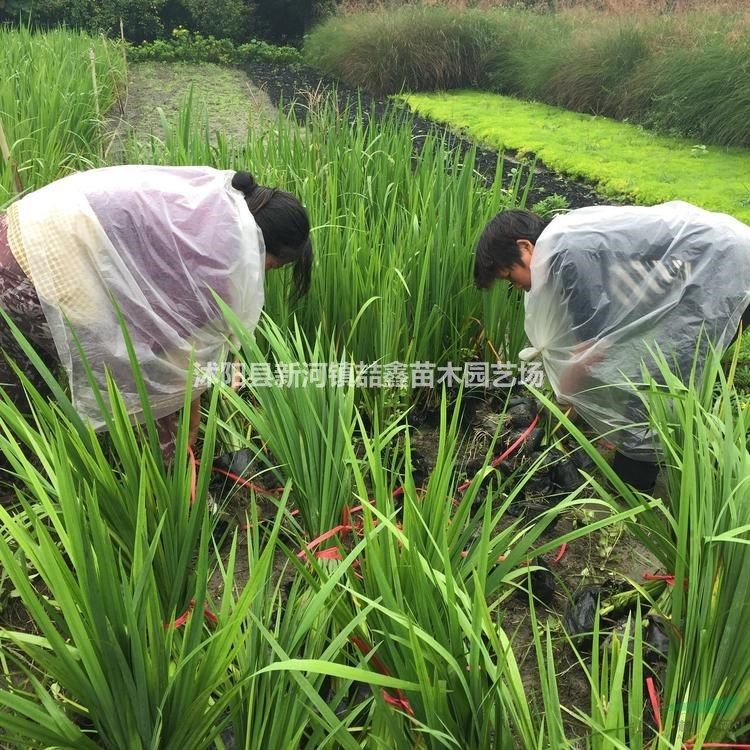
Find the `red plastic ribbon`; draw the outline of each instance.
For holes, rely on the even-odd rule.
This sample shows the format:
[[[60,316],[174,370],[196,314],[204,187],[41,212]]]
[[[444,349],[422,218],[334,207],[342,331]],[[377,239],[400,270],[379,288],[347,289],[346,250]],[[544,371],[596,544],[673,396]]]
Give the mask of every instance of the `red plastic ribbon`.
[[[186,623],[195,607],[195,599],[191,599],[191,600],[186,611],[172,622],[163,624],[164,629],[173,628],[178,629]],[[206,607],[204,609],[204,616],[214,624],[218,622],[218,617]]]
[[[538,423],[539,415],[537,414],[534,418],[531,423],[521,435],[499,456],[489,464],[493,468],[497,466],[523,444]],[[464,492],[471,484],[474,480],[472,479],[459,486],[456,491],[460,493]]]
[[[259,486],[235,474],[215,466],[211,466],[211,471],[225,476],[233,480],[237,483],[254,491],[258,494],[267,495],[273,495],[281,493],[285,490],[283,487],[268,489]],[[201,462],[193,456],[193,461],[196,466],[200,466]],[[192,449],[189,448],[192,457]]]
[[[395,696],[391,695],[388,690],[384,689],[382,691],[384,699],[388,704],[403,711],[413,717],[414,713],[407,698],[401,690],[397,688],[395,690]],[[350,636],[350,639],[366,657],[372,650],[369,645],[357,636]],[[371,661],[379,673],[385,676],[390,676],[390,673],[378,656],[374,654],[371,659]]]
[[[654,716],[656,720],[659,734],[663,731],[662,719],[661,719],[659,695],[654,683],[653,678],[649,677],[646,680],[649,697]],[[750,750],[750,744],[722,743],[704,742],[700,744],[702,748],[733,748],[737,750]],[[690,740],[681,746],[683,750],[692,750],[696,744],[695,740]]]
[[[648,677],[646,681],[649,697],[654,716],[656,720],[659,734],[661,734],[663,729],[660,708],[659,696],[652,677]]]
[[[349,531],[354,528],[350,525],[341,524],[325,532],[307,544],[305,548],[299,552],[297,556],[300,558],[304,558],[307,552],[313,551],[319,544],[325,541],[341,531]]]

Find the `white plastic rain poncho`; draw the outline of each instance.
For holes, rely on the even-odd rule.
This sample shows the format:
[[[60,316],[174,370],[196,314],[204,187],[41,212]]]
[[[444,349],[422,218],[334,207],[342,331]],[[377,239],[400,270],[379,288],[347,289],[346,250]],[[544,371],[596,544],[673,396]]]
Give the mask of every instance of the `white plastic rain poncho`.
[[[70,327],[74,330],[106,398],[105,368],[111,372],[134,419],[142,419],[142,410],[116,308],[110,299],[116,300],[130,335],[155,418],[178,411],[183,405],[191,356],[198,371],[220,361],[229,331],[211,290],[225,301],[249,329],[255,327],[262,309],[265,254],[263,237],[240,192],[230,186],[234,172],[197,167],[118,166],[72,174],[26,196],[12,206],[21,244],[13,252],[33,281],[63,365],[69,377],[75,407],[99,429],[104,424]]]
[[[711,342],[719,351],[728,345],[750,300],[750,227],[727,215],[708,212],[680,201],[652,207],[590,207],[556,217],[537,239],[531,261],[531,288],[526,298],[525,326],[532,348],[521,353],[522,359],[540,357],[557,397],[571,404],[592,427],[609,438],[623,454],[637,460],[654,460],[659,452],[646,426],[633,427],[647,418],[635,384],[643,383],[643,363],[654,376],[658,371],[648,349],[659,349],[683,378],[689,376],[699,340]]]

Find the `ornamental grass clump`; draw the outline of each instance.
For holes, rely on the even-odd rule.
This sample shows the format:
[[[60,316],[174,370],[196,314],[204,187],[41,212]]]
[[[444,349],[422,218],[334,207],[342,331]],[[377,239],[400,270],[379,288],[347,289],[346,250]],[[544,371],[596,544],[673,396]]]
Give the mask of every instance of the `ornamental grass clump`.
[[[352,362],[337,359],[335,352],[318,336],[311,344],[298,327],[287,333],[265,316],[256,331],[259,341],[226,309],[225,313],[232,323],[237,340],[251,398],[227,389],[226,397],[236,413],[235,422],[249,423],[270,454],[269,460],[282,477],[292,480],[292,491],[302,530],[312,538],[340,524],[345,506],[352,503],[352,474],[350,452],[355,430],[355,391],[353,379],[346,377]],[[270,363],[266,358],[266,347],[270,354]]]
[[[312,149],[305,145],[307,179],[299,187],[311,215],[323,218],[313,237],[319,258],[310,301],[295,312],[309,336],[322,323],[324,335],[342,341],[357,362],[464,362],[484,330],[498,353],[510,360],[516,355],[512,333],[518,328],[517,295],[493,293],[493,316],[482,317],[484,300],[471,281],[472,254],[466,252],[491,217],[501,208],[523,204],[530,179],[520,169],[508,190],[502,190],[502,161],[490,186],[475,175],[475,149],[470,150],[462,157],[435,132],[420,140],[418,157],[408,159],[415,145],[409,118],[395,108],[378,121],[365,117],[357,107],[338,113],[331,99],[308,117],[307,128]],[[269,309],[276,318],[274,299],[269,299]],[[488,346],[480,352],[492,356]]]
[[[54,746],[84,748],[206,747],[221,716],[222,706],[209,700],[218,680],[214,673],[242,643],[240,639],[205,640],[203,615],[208,567],[205,542],[195,566],[193,594],[196,604],[182,631],[171,625],[183,610],[165,611],[153,564],[163,527],[153,536],[147,532],[146,492],[131,499],[136,522],[134,557],[125,565],[96,494],[76,482],[60,441],[54,456],[57,496],[37,498],[47,515],[47,524],[23,500],[20,507],[27,512],[19,519],[0,506],[4,535],[0,539],[0,563],[6,568],[34,626],[34,634],[6,628],[0,632],[5,657],[27,676],[27,687],[8,687],[0,691],[0,726],[5,747]],[[12,557],[15,547],[21,550],[44,587],[34,587]],[[208,538],[209,526],[204,512],[203,535]]]
[[[213,561],[212,526],[206,501],[215,427],[216,390],[209,405],[200,472],[186,459],[165,467],[149,409],[143,430],[131,425],[116,387],[110,382],[108,395],[99,394],[109,435],[102,445],[75,412],[69,398],[16,330],[22,346],[52,390],[51,402],[25,381],[31,416],[23,414],[4,392],[0,401],[0,452],[14,473],[15,502],[0,506],[0,566],[11,582],[33,628],[20,629],[9,624],[0,630],[3,666],[7,679],[0,692],[0,734],[7,747],[209,748],[230,724],[239,737],[244,726],[252,737],[330,737],[342,724],[320,698],[297,705],[297,722],[270,729],[264,711],[276,701],[288,710],[289,689],[301,687],[314,696],[324,673],[311,679],[287,669],[282,680],[269,673],[270,661],[287,662],[291,655],[319,654],[331,661],[342,644],[331,643],[325,625],[328,609],[319,605],[308,640],[294,618],[317,611],[314,596],[306,609],[289,609],[289,618],[279,614],[279,582],[274,576],[278,539],[289,490],[279,499],[279,513],[260,538],[253,504],[248,566],[252,574],[238,592],[235,580],[236,534],[226,563],[218,562],[222,584],[216,601],[208,591]],[[180,420],[177,455],[187,455],[187,419]],[[285,602],[294,604],[294,587]],[[143,387],[135,364],[136,381]]]
[[[103,451],[48,372],[44,372],[53,391],[52,403],[26,383],[32,417],[22,415],[4,392],[0,407],[0,451],[15,473],[16,503],[0,506],[0,564],[12,582],[34,628],[22,631],[9,624],[0,631],[4,668],[12,667],[15,676],[0,692],[0,727],[5,747],[205,748],[222,727],[230,694],[217,701],[212,695],[226,680],[226,671],[243,643],[241,620],[224,608],[213,636],[205,630],[205,621],[215,621],[208,598],[210,524],[206,510],[207,473],[195,480],[195,497],[191,497],[193,466],[178,461],[167,471],[155,452],[159,450],[152,420],[139,436],[125,415],[121,398],[112,384],[109,393],[112,410],[107,416],[112,453]],[[185,419],[177,445],[185,451],[187,423]],[[39,370],[45,367],[24,343]],[[243,614],[248,593],[236,603]],[[206,443],[213,445],[210,427]],[[18,566],[19,553],[27,565]]]
[[[246,637],[226,673],[226,680],[216,694],[230,696],[228,714],[234,746],[254,748],[321,747],[332,741],[336,747],[357,749],[361,745],[353,739],[358,733],[360,706],[348,706],[345,699],[363,682],[355,682],[352,676],[342,676],[347,669],[349,634],[358,627],[364,613],[342,627],[337,626],[331,605],[332,595],[329,589],[315,590],[308,582],[309,574],[294,552],[275,540],[276,536],[262,534],[257,513],[248,513],[247,555],[248,585],[255,589],[251,599],[236,591],[235,577],[243,544],[236,536],[225,564],[220,563],[223,591],[220,611],[241,612],[243,631]],[[274,561],[276,566],[285,561],[280,575],[272,575],[267,563]],[[368,678],[367,671],[359,670],[359,680]],[[268,557],[267,549],[274,550],[275,561]],[[277,525],[283,516],[278,514]]]
[[[350,85],[362,87],[379,94],[396,92],[403,88],[424,90],[451,88],[476,84],[484,72],[484,59],[493,41],[491,15],[477,11],[435,7],[407,6],[332,17],[311,32],[305,41],[305,55],[308,60],[325,71],[339,77]]]
[[[75,491],[95,496],[122,564],[127,568],[136,555],[138,523],[144,523],[149,535],[158,536],[151,563],[165,614],[185,607],[192,596],[193,583],[190,563],[195,554],[201,530],[200,504],[205,502],[210,475],[210,460],[203,461],[198,472],[187,457],[187,420],[181,420],[176,440],[176,460],[169,466],[165,466],[158,436],[133,349],[130,354],[135,379],[144,407],[145,424],[133,425],[114,382],[108,379],[108,391],[105,395],[97,387],[88,364],[84,363],[107,429],[107,439],[100,441],[91,427],[77,413],[69,396],[13,323],[0,311],[3,323],[11,328],[29,360],[43,376],[50,393],[41,393],[18,371],[27,395],[31,418],[4,391],[0,391],[0,452],[11,472],[16,493],[23,505],[38,505],[46,515],[55,502],[62,502],[60,479],[70,469],[75,480]],[[208,420],[203,447],[206,457],[214,455],[216,393],[208,409]],[[140,520],[134,504],[136,498],[143,498],[146,515]],[[190,391],[185,394],[185,410],[190,402]],[[60,466],[60,455],[65,457],[64,466]]]
[[[668,571],[674,575],[669,605],[672,627],[667,672],[663,687],[663,702],[678,707],[681,724],[663,727],[665,736],[671,738],[684,731],[683,736],[698,741],[726,742],[747,731],[747,717],[750,712],[750,644],[745,636],[750,609],[750,454],[747,447],[748,417],[741,400],[731,385],[736,359],[725,377],[718,354],[711,354],[701,373],[696,370],[684,382],[670,371],[666,358],[660,360],[659,380],[652,379],[648,393],[649,414],[663,449],[667,491],[665,532],[674,554]]]

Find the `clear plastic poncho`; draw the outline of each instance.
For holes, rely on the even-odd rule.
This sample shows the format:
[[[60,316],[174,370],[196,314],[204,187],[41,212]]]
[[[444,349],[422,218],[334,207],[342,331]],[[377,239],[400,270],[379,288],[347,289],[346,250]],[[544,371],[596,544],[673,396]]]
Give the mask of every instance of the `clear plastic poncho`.
[[[229,329],[211,290],[224,300],[249,329],[257,324],[264,299],[263,289],[265,254],[263,237],[240,192],[230,186],[234,172],[196,167],[117,166],[73,174],[25,196],[17,204],[22,249],[62,363],[69,377],[74,406],[99,429],[104,423],[70,327],[74,330],[106,400],[105,368],[110,371],[134,419],[142,420],[142,409],[114,299],[124,319],[156,418],[175,412],[183,406],[191,357],[198,371],[222,360]]]
[[[750,300],[750,227],[733,218],[676,201],[652,207],[590,207],[556,217],[537,239],[531,261],[531,290],[526,296],[525,327],[532,348],[521,353],[524,360],[540,356],[556,397],[572,405],[588,423],[626,455],[637,460],[655,460],[659,449],[645,424],[646,410],[637,392],[645,366],[654,377],[659,371],[649,351],[659,350],[683,379],[689,376],[700,340],[704,358],[708,341],[720,351],[728,345]]]

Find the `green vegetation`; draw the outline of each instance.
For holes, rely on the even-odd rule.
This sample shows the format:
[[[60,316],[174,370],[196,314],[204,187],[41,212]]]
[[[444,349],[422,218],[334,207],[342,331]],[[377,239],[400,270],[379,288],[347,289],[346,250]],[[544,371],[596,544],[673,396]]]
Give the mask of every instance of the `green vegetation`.
[[[681,199],[709,209],[728,213],[750,222],[750,153],[750,151],[697,144],[693,141],[659,136],[640,127],[603,118],[574,113],[546,105],[521,101],[499,95],[465,91],[440,94],[409,94],[402,98],[421,114],[450,124],[470,137],[498,149],[511,149],[536,155],[550,168],[591,182],[603,194],[649,205],[673,199]]]
[[[302,55],[296,48],[289,46],[276,46],[256,39],[236,45],[228,38],[218,39],[211,35],[204,36],[198,32],[192,33],[181,27],[173,30],[170,38],[148,42],[128,48],[128,58],[134,62],[145,61],[180,62],[210,62],[228,65],[255,62],[268,62],[291,65],[298,64],[302,61]]]
[[[415,90],[450,88],[478,83],[483,75],[487,47],[493,44],[493,29],[487,14],[470,11],[456,11],[440,7],[410,7],[333,17],[316,27],[306,38],[304,49],[306,59],[310,64],[336,76],[350,85],[362,87],[377,93],[392,93],[404,88]]]
[[[0,116],[14,163],[24,189],[39,187],[69,172],[99,164],[103,155],[103,116],[121,93],[124,79],[124,52],[120,47],[103,40],[59,30],[37,35],[26,29],[15,31],[0,27]],[[18,190],[13,170],[0,158],[0,207]],[[89,49],[93,51],[98,91],[98,101],[94,93]]]
[[[365,389],[346,379],[320,387],[312,377],[321,366],[494,357],[488,341],[512,362],[523,339],[523,309],[517,293],[480,296],[471,286],[469,248],[487,219],[502,205],[523,205],[526,188],[520,178],[510,194],[477,179],[472,151],[462,160],[432,133],[413,162],[411,125],[395,110],[379,123],[326,97],[310,108],[303,126],[283,115],[241,140],[211,133],[191,95],[162,136],[126,142],[130,163],[207,164],[227,169],[252,168],[259,181],[292,190],[303,199],[313,220],[316,255],[313,293],[291,310],[280,271],[268,280],[266,315],[252,333],[231,317],[241,364],[299,366],[300,387],[258,384],[236,393],[220,382],[207,394],[198,463],[187,455],[187,420],[182,418],[175,461],[166,466],[148,407],[143,427],[132,425],[111,382],[106,436],[94,435],[30,345],[25,350],[52,388],[52,399],[27,386],[31,417],[0,388],[0,457],[13,471],[14,493],[0,502],[0,607],[0,667],[0,742],[3,747],[155,750],[424,748],[696,750],[748,739],[750,645],[745,635],[750,599],[750,455],[747,449],[748,414],[733,389],[738,363],[709,362],[704,383],[681,384],[666,370],[645,390],[651,422],[666,448],[667,496],[653,498],[635,492],[618,479],[592,440],[543,392],[533,392],[545,408],[538,417],[546,448],[580,447],[594,463],[585,484],[533,518],[513,514],[533,475],[489,466],[501,439],[492,435],[468,481],[459,396],[439,393],[434,457],[429,475],[416,476],[417,432],[407,420],[411,396],[395,389]],[[646,583],[619,576],[615,595],[604,588],[588,653],[568,640],[556,611],[536,601],[538,564],[565,543],[584,542],[602,530],[627,527],[673,579]],[[222,532],[208,502],[214,455],[243,447],[256,460],[245,475],[270,470],[280,490],[247,489],[238,528]],[[47,157],[23,162],[29,184],[41,184],[59,174],[54,141]],[[87,45],[73,46],[70,90],[77,91],[91,72],[73,56],[87,57]],[[71,163],[94,164],[88,138],[65,140]],[[665,662],[644,635],[654,621],[662,622],[668,650]],[[577,679],[590,697],[572,703],[566,687]],[[617,605],[627,612],[616,629],[604,619]],[[566,572],[561,589],[580,578],[574,562]],[[68,126],[85,128],[92,114],[90,110]],[[501,425],[510,417],[502,404],[494,407]],[[46,36],[26,40],[44,48]],[[70,137],[65,128],[48,137]]]
[[[750,85],[746,67],[750,45],[750,33],[745,15],[713,12],[653,15],[624,14],[619,16],[585,11],[545,13],[516,9],[478,10],[409,5],[330,18],[312,31],[304,43],[308,62],[348,83],[382,93],[473,87],[642,124],[704,143],[750,146]]]

